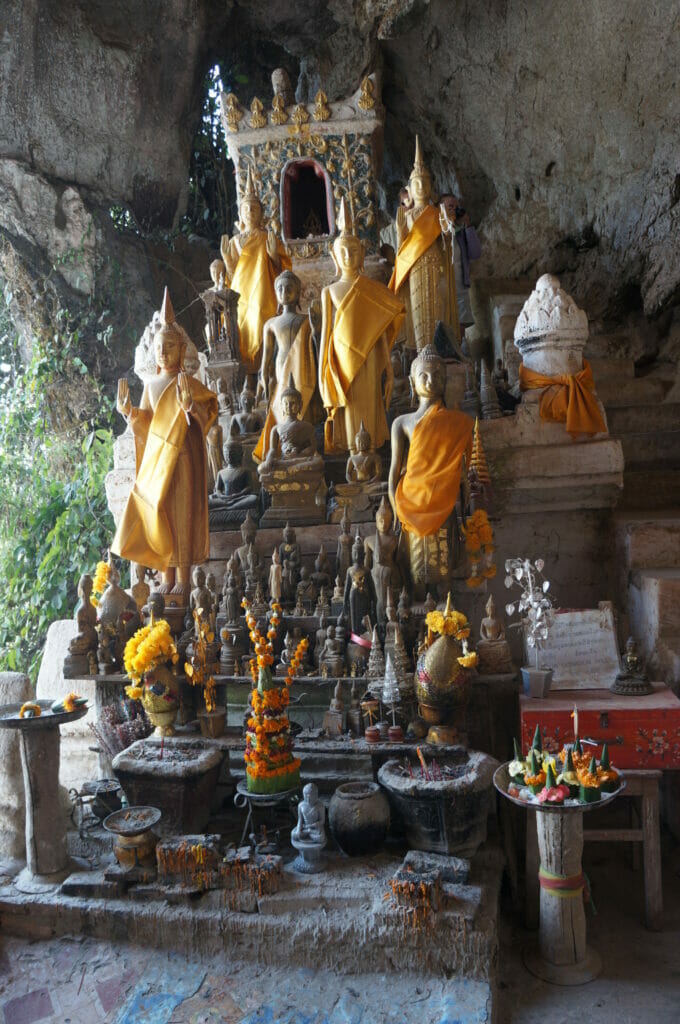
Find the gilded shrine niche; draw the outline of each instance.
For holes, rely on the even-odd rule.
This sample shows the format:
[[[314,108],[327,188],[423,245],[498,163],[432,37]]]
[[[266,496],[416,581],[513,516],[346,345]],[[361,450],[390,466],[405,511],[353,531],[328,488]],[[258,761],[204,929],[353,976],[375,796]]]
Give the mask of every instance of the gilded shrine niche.
[[[330,103],[322,91],[308,104],[285,103],[293,98],[277,94],[272,98],[269,109],[255,97],[246,109],[233,93],[221,94],[221,115],[227,138],[228,154],[233,162],[239,203],[249,169],[262,202],[265,218],[282,239],[292,257],[294,269],[303,282],[302,306],[308,305],[337,274],[329,252],[337,232],[336,213],[344,196],[358,236],[364,241],[366,256],[365,273],[386,280],[386,266],[379,259],[379,235],[377,189],[382,164],[384,111],[376,75],[367,76],[353,97]]]

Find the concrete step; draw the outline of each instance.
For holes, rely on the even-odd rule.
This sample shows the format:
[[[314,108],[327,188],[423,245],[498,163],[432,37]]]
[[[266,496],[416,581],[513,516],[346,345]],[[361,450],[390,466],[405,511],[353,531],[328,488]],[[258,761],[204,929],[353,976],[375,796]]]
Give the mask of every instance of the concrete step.
[[[618,506],[619,510],[641,510],[656,511],[680,506],[680,469],[658,468],[627,467],[624,473],[624,487]]]
[[[680,513],[659,512],[635,517],[620,515],[615,518],[615,529],[619,559],[629,570],[661,569],[668,568],[680,569]]]
[[[622,438],[626,435],[631,434],[658,432],[680,432],[680,404],[659,402],[651,405],[613,406],[607,407],[607,417],[610,434],[616,437]]]
[[[636,468],[658,469],[666,467],[670,469],[680,469],[680,430],[661,430],[654,432],[623,434],[619,437],[623,451],[625,467]]]
[[[606,408],[622,406],[644,406],[663,401],[670,389],[671,384],[664,379],[653,377],[638,378],[616,377],[608,376],[599,381],[595,380],[597,393]]]
[[[587,346],[584,354],[591,367],[596,384],[598,387],[603,383],[612,378],[624,378],[633,379],[635,376],[635,368],[633,360],[629,358],[603,357],[588,357],[588,346]]]

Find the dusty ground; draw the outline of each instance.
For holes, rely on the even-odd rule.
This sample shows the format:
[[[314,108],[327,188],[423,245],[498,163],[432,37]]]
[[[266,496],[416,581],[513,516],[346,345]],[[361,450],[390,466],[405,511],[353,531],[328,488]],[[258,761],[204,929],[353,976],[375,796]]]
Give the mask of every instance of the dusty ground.
[[[82,938],[32,942],[3,936],[0,940],[0,1006],[4,1024],[279,1024],[482,1024],[489,1018],[483,986],[419,979],[418,975],[341,977],[328,972],[269,970],[265,974],[254,965],[191,960],[181,956]],[[605,969],[601,979],[581,988],[562,989],[536,980],[523,968],[519,950],[529,936],[508,911],[504,916],[496,1024],[676,1024],[680,1019],[680,849],[667,856],[664,879],[665,923],[662,933],[648,933],[643,926],[642,876],[630,868],[620,846],[613,848],[586,848],[586,868],[592,883],[598,916],[588,918],[589,942],[603,954]]]

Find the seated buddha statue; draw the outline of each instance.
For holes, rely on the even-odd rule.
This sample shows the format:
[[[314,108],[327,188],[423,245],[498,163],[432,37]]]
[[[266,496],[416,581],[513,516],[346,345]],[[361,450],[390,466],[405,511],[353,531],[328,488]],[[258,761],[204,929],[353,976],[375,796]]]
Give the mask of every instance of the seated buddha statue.
[[[505,628],[502,620],[498,615],[493,595],[490,595],[485,607],[486,615],[482,620],[480,626],[480,638],[477,645],[478,663],[478,672],[489,675],[510,673],[514,672],[509,645],[506,639]]]
[[[259,495],[252,493],[252,479],[249,470],[243,467],[243,446],[238,440],[232,439],[224,448],[226,464],[217,474],[214,490],[208,497],[210,526],[220,526],[243,522],[249,509],[257,516],[259,505]]]
[[[456,570],[462,574],[465,553],[460,534],[460,520],[466,509],[455,510],[459,500],[462,465],[470,462],[474,424],[471,418],[445,407],[444,398],[446,379],[445,364],[432,345],[427,345],[414,360],[411,367],[411,381],[419,405],[414,411],[397,417],[392,424],[392,449],[388,483],[390,503],[402,527],[402,541],[409,566],[414,600],[422,600],[428,590],[436,590],[442,600],[450,587],[450,581]]]
[[[373,447],[371,436],[365,427],[362,419],[346,464],[346,483],[335,484],[329,506],[329,518],[331,522],[342,522],[342,517],[346,515],[353,521],[369,521],[373,516],[381,499],[387,492],[387,483],[382,479],[383,471],[382,459]]]
[[[246,377],[239,399],[239,411],[233,415],[230,426],[230,435],[239,439],[244,443],[249,444],[255,444],[264,424],[264,417],[255,407],[256,398],[255,393],[250,386]]]
[[[324,465],[323,460],[317,449],[314,428],[311,424],[300,419],[302,400],[291,375],[287,388],[282,391],[280,399],[283,417],[272,429],[270,436],[270,446],[266,457],[257,468],[261,484],[271,498],[271,504],[264,514],[262,522],[269,525],[281,525],[296,517],[307,524],[324,522],[325,516],[325,501],[326,487],[323,476]]]

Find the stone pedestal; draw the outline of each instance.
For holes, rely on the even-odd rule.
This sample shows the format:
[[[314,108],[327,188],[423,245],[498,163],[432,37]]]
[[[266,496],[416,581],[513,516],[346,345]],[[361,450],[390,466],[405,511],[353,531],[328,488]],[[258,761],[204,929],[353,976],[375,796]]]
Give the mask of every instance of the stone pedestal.
[[[262,516],[261,525],[269,527],[284,527],[287,523],[293,526],[300,525],[304,526],[317,525],[325,522],[326,485],[323,474],[323,460],[318,456],[319,466],[300,471],[286,465],[284,460],[263,472],[264,464],[260,467],[260,478],[262,485],[270,499],[271,503]]]
[[[12,730],[0,730],[0,862],[19,862],[25,859],[25,840],[24,836],[25,804],[22,780],[22,772],[18,734]],[[0,705],[18,702],[22,703],[32,698],[33,690],[28,676],[21,673],[8,672],[0,674]]]

